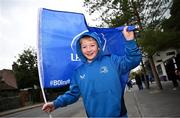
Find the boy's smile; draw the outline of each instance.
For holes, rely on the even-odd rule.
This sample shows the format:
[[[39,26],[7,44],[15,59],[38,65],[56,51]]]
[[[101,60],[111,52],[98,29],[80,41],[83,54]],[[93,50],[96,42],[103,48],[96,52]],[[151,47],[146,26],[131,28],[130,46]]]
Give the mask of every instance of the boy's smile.
[[[99,50],[97,42],[92,38],[90,37],[86,37],[82,38],[80,42],[81,46],[81,50],[84,56],[87,58],[88,62],[91,62],[96,56]]]

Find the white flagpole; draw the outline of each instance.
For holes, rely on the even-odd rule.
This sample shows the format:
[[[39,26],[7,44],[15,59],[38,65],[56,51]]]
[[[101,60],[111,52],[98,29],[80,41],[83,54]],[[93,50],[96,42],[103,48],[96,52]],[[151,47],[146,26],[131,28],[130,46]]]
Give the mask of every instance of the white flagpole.
[[[39,77],[40,85],[43,97],[45,103],[47,103],[47,101],[45,93],[43,86],[42,78],[44,81],[44,77],[42,71],[43,73],[42,60],[42,53],[40,52],[43,52],[39,50],[41,50],[40,45],[41,45],[40,42],[40,38],[39,31],[40,26],[39,22],[42,22],[40,21],[41,19],[40,18],[42,9],[37,10],[39,11],[38,14],[39,12],[38,17],[38,22],[39,20],[38,25],[39,27],[36,29],[38,29],[38,33],[37,36],[38,34],[37,38],[38,36],[37,40],[38,38],[37,43],[37,48],[38,46],[37,53],[37,61],[38,69]],[[49,114],[49,118],[52,118],[52,116],[50,112]]]

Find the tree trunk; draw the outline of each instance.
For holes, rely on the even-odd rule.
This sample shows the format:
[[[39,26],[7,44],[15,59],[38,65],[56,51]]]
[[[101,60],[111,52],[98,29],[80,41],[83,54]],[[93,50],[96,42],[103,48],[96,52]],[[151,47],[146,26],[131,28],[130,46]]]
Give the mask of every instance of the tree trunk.
[[[146,73],[146,69],[145,69],[143,61],[141,59],[142,70],[143,68],[143,73],[145,84],[146,89],[149,89],[150,88],[149,83],[149,81],[146,75],[148,75]]]
[[[154,78],[156,82],[158,88],[161,90],[163,89],[161,84],[160,79],[157,73],[153,59],[153,57],[151,56],[148,57],[152,71]]]
[[[139,14],[137,10],[137,6],[136,8],[135,4],[133,0],[130,2],[132,2],[134,14],[137,18],[137,20],[140,30],[143,30],[142,23],[141,25],[141,20]],[[143,62],[141,59],[141,64],[142,66],[144,79],[145,83],[145,86],[148,90],[150,88],[149,83],[149,81],[147,77],[146,76],[146,70]],[[138,46],[139,48],[139,45]]]

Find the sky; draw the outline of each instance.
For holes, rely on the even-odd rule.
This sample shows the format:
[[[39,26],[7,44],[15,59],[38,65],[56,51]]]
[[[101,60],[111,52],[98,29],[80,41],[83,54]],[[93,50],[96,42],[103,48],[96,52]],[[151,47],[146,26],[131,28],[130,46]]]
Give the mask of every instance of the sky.
[[[38,31],[38,14],[39,8],[46,8],[54,10],[67,11],[76,12],[85,14],[86,19],[87,23],[91,22],[92,21],[91,16],[90,16],[85,12],[85,8],[83,6],[83,0],[0,0],[0,70],[5,69],[12,69],[13,60],[14,61],[16,61],[18,57],[18,54],[22,54],[23,50],[24,50],[30,47],[37,49]]]

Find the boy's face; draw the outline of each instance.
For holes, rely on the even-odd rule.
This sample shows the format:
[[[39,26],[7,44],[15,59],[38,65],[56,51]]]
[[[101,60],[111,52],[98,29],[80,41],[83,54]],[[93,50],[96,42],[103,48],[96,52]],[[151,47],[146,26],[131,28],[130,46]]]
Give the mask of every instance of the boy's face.
[[[92,38],[90,37],[85,37],[80,40],[81,50],[83,54],[87,59],[90,63],[96,56],[99,50],[97,42]]]

